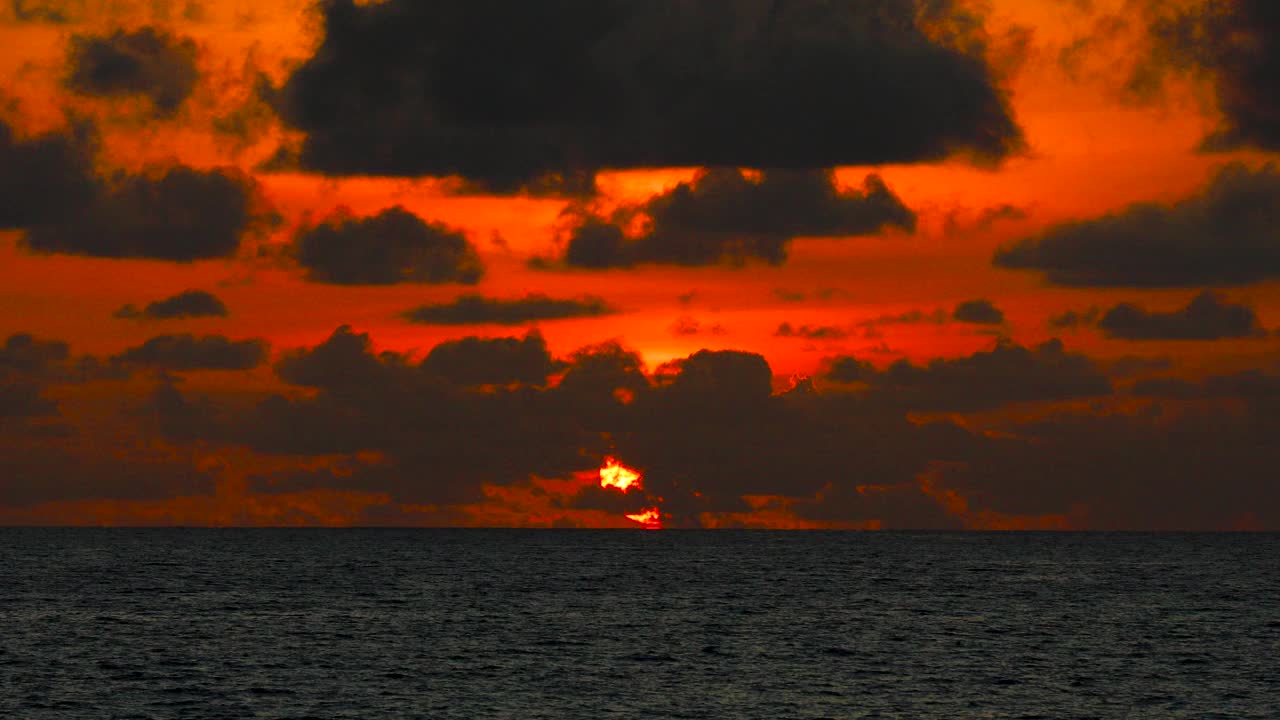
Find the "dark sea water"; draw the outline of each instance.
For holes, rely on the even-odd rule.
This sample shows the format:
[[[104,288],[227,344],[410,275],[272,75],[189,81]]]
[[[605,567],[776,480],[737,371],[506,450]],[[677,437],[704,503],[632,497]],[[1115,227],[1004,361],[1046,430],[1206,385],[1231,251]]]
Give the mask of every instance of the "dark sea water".
[[[1280,718],[1280,535],[1007,534],[406,530],[78,530],[0,529],[0,718]]]

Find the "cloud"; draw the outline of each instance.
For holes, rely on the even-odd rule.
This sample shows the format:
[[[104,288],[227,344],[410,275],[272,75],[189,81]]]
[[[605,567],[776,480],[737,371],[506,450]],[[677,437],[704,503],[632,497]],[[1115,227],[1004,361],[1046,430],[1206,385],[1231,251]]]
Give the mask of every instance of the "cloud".
[[[598,297],[589,296],[567,299],[556,299],[542,294],[530,293],[521,298],[511,299],[489,298],[474,294],[463,295],[448,303],[424,305],[406,312],[404,316],[414,323],[434,325],[467,325],[482,324],[517,325],[540,321],[595,317],[617,313],[615,309]]]
[[[755,0],[730,4],[626,0],[510,4],[493,0],[453,0],[427,4],[406,0],[366,4],[334,0],[322,4],[324,39],[313,56],[295,70],[282,89],[281,115],[305,136],[299,156],[302,167],[331,174],[463,176],[489,189],[507,192],[549,177],[577,188],[598,169],[701,166],[797,168],[933,161],[961,151],[985,159],[1001,159],[1023,147],[1021,133],[987,62],[981,19],[964,14],[957,3],[886,0],[854,4],[804,0],[782,4]]]
[[[794,325],[788,322],[782,322],[774,332],[774,337],[791,338],[798,338],[810,340],[840,340],[849,337],[849,331],[845,328],[838,326],[828,326]]]
[[[0,120],[0,229],[25,229],[22,244],[32,251],[109,258],[138,258],[184,262],[234,255],[243,235],[266,228],[277,219],[264,205],[255,180],[235,169],[196,170],[182,165],[151,169],[142,174],[117,173],[108,177],[99,176],[93,167],[97,144],[96,128],[83,122],[64,132],[56,132],[25,139],[15,137],[11,128]]]
[[[1280,150],[1280,90],[1275,82],[1275,69],[1280,63],[1280,25],[1275,4],[1269,0],[1227,0],[1220,2],[1206,2],[1184,7],[1154,5],[1149,31],[1153,42],[1151,53],[1137,69],[1159,84],[1167,72],[1189,72],[1207,77],[1213,86],[1222,123],[1203,143],[1204,150],[1225,151],[1249,147],[1272,151]]]
[[[72,20],[72,15],[68,11],[65,0],[8,0],[9,9],[13,19],[19,22],[41,22],[55,24],[66,24]]]
[[[17,138],[11,126],[0,119],[0,229],[19,229],[60,220],[81,210],[91,202],[98,190],[93,167],[94,139],[89,128],[79,128],[77,132],[50,133],[30,138]]]
[[[28,228],[24,242],[32,251],[109,258],[135,258],[184,262],[233,256],[239,249],[242,236],[272,222],[257,204],[257,183],[235,169],[196,170],[181,165],[140,175],[118,175],[110,178],[91,203],[81,211]]]
[[[1075,329],[1082,326],[1090,326],[1095,324],[1101,315],[1101,310],[1096,307],[1091,307],[1083,311],[1069,310],[1050,317],[1048,323],[1051,328],[1058,329]]]
[[[1065,527],[1171,529],[1227,529],[1250,511],[1265,528],[1280,522],[1280,499],[1265,470],[1280,458],[1273,450],[1280,398],[1274,371],[1204,382],[1246,399],[1242,408],[1204,415],[1126,412],[1106,404],[1110,389],[1095,362],[1054,342],[1027,349],[1006,342],[971,356],[879,369],[851,357],[833,362],[829,374],[861,382],[862,388],[827,388],[804,383],[783,394],[772,393],[772,370],[760,355],[738,351],[698,352],[646,377],[637,355],[614,342],[585,347],[561,361],[550,360],[539,338],[469,338],[446,346],[459,356],[442,367],[472,368],[493,362],[505,379],[516,379],[520,368],[535,369],[511,384],[488,377],[450,380],[404,353],[377,352],[367,336],[342,328],[320,345],[287,353],[276,368],[283,379],[317,389],[302,397],[269,396],[256,404],[186,397],[169,383],[159,387],[151,409],[173,442],[244,445],[277,458],[296,452],[327,460],[249,479],[253,489],[274,495],[329,490],[386,494],[388,514],[404,505],[432,504],[462,523],[469,509],[529,486],[532,478],[555,478],[564,491],[532,483],[546,516],[514,515],[508,521],[533,521],[599,508],[618,510],[660,504],[670,527],[752,525],[778,520],[784,525],[907,528]],[[1005,403],[1088,399],[1107,409],[1098,412],[1041,406],[1031,418],[1019,413],[930,420],[907,414],[930,410],[976,412]],[[591,472],[607,454],[643,471],[643,491],[620,497],[594,489]]]
[[[720,323],[708,324],[688,315],[681,315],[669,328],[671,334],[680,337],[689,337],[703,335],[721,336],[726,335],[728,331]]]
[[[187,290],[171,297],[148,303],[144,309],[139,310],[132,304],[125,305],[114,313],[114,317],[124,319],[145,319],[156,320],[203,317],[226,317],[229,313],[224,303],[213,294],[199,290]]]
[[[139,346],[128,348],[115,358],[118,362],[172,371],[209,370],[248,370],[258,366],[267,358],[268,346],[264,340],[254,339],[237,341],[216,335],[198,337],[188,334],[162,335],[151,338]]]
[[[761,172],[758,182],[736,169],[703,170],[692,182],[683,183],[635,208],[622,209],[612,221],[570,209],[570,216],[577,214],[577,226],[570,235],[564,259],[569,266],[598,269],[649,263],[701,266],[759,260],[776,265],[785,262],[788,243],[796,237],[836,237],[872,234],[892,225],[911,232],[915,228],[916,215],[875,175],[867,176],[860,190],[839,190],[831,170]],[[649,227],[638,237],[628,238],[623,231],[638,214],[647,219]]]
[[[885,314],[859,322],[857,326],[867,328],[875,328],[886,325],[913,324],[929,324],[942,325],[947,323],[950,319],[948,314],[942,307],[929,313],[916,309],[894,314]]]
[[[850,296],[847,292],[838,288],[823,288],[812,292],[795,290],[784,288],[775,288],[772,294],[775,299],[782,302],[793,303],[803,302],[809,299],[826,301],[831,299]]]
[[[1205,188],[1198,193],[1173,204],[1140,203],[1102,217],[1056,225],[1039,236],[1022,239],[997,251],[992,262],[999,268],[1043,271],[1051,284],[1071,286],[1160,287],[1228,286],[1243,285],[1280,277],[1280,175],[1272,163],[1255,170],[1234,162],[1221,168]]]
[[[308,279],[315,282],[343,285],[388,285],[402,283],[440,284],[445,283],[476,284],[485,271],[474,247],[462,232],[440,223],[427,223],[398,205],[368,218],[331,217],[323,223],[300,232],[294,242],[294,253],[300,265],[306,269]]]
[[[199,78],[196,62],[198,50],[196,43],[190,38],[178,37],[158,28],[147,26],[130,32],[119,28],[109,35],[73,35],[70,40],[68,56],[69,72],[65,82],[72,91],[86,95],[102,97],[141,96],[148,98],[158,116],[171,116],[192,92]]]
[[[1001,325],[1004,321],[1004,313],[990,301],[985,299],[976,299],[960,302],[954,309],[951,316],[956,322],[981,325]]]
[[[15,379],[6,379],[0,375],[0,420],[8,418],[29,418],[55,414],[58,408],[57,403],[44,397],[40,385],[27,381]]]
[[[921,367],[900,359],[881,372],[864,361],[846,357],[831,361],[824,375],[829,381],[864,385],[867,399],[919,411],[976,412],[993,409],[1013,403],[1061,401],[1106,396],[1113,390],[1102,369],[1085,355],[1067,352],[1059,340],[1051,340],[1029,349],[1002,338],[991,350],[956,359],[936,359]]]
[[[70,347],[66,342],[55,340],[42,340],[28,333],[17,333],[8,337],[0,351],[0,370],[15,372],[32,375],[42,375],[55,366],[68,360],[70,356]]]
[[[459,385],[509,385],[513,384],[544,385],[548,377],[557,367],[548,351],[544,338],[534,330],[522,338],[507,337],[499,338],[479,338],[471,337],[442,343],[433,348],[421,363],[421,369],[431,375],[437,376]]]
[[[1107,337],[1130,340],[1215,340],[1229,338],[1253,338],[1266,336],[1253,309],[1249,306],[1229,303],[1221,295],[1205,290],[1191,300],[1187,306],[1173,312],[1152,312],[1132,303],[1122,303],[1108,309],[1097,324]]]

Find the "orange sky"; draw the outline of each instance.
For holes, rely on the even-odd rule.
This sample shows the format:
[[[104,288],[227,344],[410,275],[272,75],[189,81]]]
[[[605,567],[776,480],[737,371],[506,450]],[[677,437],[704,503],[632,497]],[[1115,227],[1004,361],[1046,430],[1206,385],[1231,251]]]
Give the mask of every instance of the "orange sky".
[[[1172,373],[1196,378],[1213,369],[1237,369],[1275,362],[1275,339],[1140,342],[1106,339],[1096,329],[1052,330],[1047,319],[1065,311],[1136,301],[1156,311],[1184,306],[1199,289],[1051,288],[1036,273],[995,269],[990,260],[996,248],[1067,220],[1095,217],[1141,201],[1172,202],[1194,193],[1231,159],[1257,167],[1273,158],[1267,153],[1200,154],[1194,147],[1220,120],[1204,85],[1178,79],[1161,98],[1143,103],[1124,94],[1123,84],[1144,39],[1136,15],[1131,26],[1098,41],[1072,78],[1060,62],[1062,51],[1080,37],[1100,37],[1101,20],[1134,7],[1122,0],[1073,3],[1056,0],[992,0],[987,20],[988,49],[1029,147],[996,167],[976,167],[962,157],[936,164],[841,168],[837,177],[848,187],[875,171],[920,219],[916,233],[893,231],[870,237],[798,239],[791,243],[786,264],[721,267],[646,266],[611,270],[530,269],[528,260],[558,252],[564,199],[454,195],[434,179],[337,178],[256,170],[290,134],[266,110],[253,136],[243,141],[213,132],[212,119],[247,106],[255,70],[279,82],[320,43],[319,15],[302,0],[208,3],[194,21],[175,8],[164,17],[142,7],[90,1],[65,26],[0,18],[0,114],[26,133],[57,127],[65,114],[92,117],[105,137],[100,170],[138,169],[177,162],[199,167],[234,165],[253,175],[281,220],[276,228],[248,242],[236,258],[182,263],[33,254],[20,246],[21,230],[0,232],[0,336],[24,331],[70,342],[73,353],[109,356],[165,331],[266,338],[275,352],[320,343],[342,324],[370,334],[379,349],[423,353],[438,342],[459,337],[523,335],[528,327],[412,325],[400,316],[411,307],[471,293],[510,298],[536,291],[557,297],[600,296],[621,311],[616,316],[537,323],[554,355],[615,337],[639,352],[649,369],[704,348],[761,352],[779,377],[813,375],[826,357],[851,354],[883,368],[895,359],[957,358],[991,346],[997,334],[1029,346],[1060,335],[1070,349],[1105,361],[1134,356],[1172,358]],[[341,286],[310,283],[283,252],[295,233],[339,210],[365,217],[395,205],[464,230],[489,270],[480,285]],[[318,491],[257,497],[236,479],[275,462],[244,451],[204,447],[192,450],[220,476],[214,496],[140,500],[74,499],[0,508],[0,523],[345,524],[371,522],[364,509],[387,501],[376,493]],[[77,97],[62,86],[69,36],[153,24],[197,40],[202,79],[188,102],[171,119],[149,119],[140,100]],[[400,508],[409,523],[630,525],[616,514],[550,508],[548,498],[572,495],[585,480],[534,478],[485,490],[486,499],[468,508]],[[168,323],[114,319],[111,314],[127,302],[140,306],[190,288],[213,292],[231,309],[230,316]],[[693,177],[696,168],[605,173],[597,207],[635,204]],[[859,323],[918,310],[928,314],[980,297],[1004,311],[1005,323],[991,328],[954,323],[881,324],[871,334]],[[135,380],[53,390],[76,422],[92,424],[94,393],[108,400],[145,397],[151,385]],[[1060,527],[1073,523],[1067,512],[1020,516],[970,508],[962,496],[940,502],[967,527]],[[191,372],[183,389],[247,394],[280,388],[269,370],[248,373]],[[754,510],[708,517],[708,526],[742,521],[767,526],[874,526],[870,521],[800,521],[780,503],[757,502]],[[1280,283],[1222,289],[1229,299],[1250,303],[1264,328],[1280,327]],[[845,328],[850,335],[835,341],[775,337],[782,323]],[[979,223],[982,212],[1009,205],[1024,217]],[[672,327],[684,317],[703,328],[698,334],[677,335]],[[918,481],[926,494],[943,497],[922,470]],[[806,294],[802,301],[783,302],[778,291]]]

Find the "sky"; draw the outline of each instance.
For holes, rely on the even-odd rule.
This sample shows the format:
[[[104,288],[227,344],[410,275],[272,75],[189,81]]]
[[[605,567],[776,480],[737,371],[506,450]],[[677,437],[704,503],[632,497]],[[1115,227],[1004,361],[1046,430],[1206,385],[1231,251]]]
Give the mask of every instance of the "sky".
[[[496,0],[6,0],[0,7],[0,525],[374,526],[851,529],[1280,530],[1280,169],[1280,7],[1268,0],[548,0],[519,4]]]

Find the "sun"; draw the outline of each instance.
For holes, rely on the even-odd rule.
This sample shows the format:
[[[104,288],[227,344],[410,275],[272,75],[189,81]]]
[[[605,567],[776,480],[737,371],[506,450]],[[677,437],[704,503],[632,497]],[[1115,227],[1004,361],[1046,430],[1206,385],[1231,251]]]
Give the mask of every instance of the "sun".
[[[600,485],[604,488],[615,488],[624,492],[633,487],[640,488],[641,476],[639,472],[623,465],[613,457],[606,457],[603,467],[599,469]]]

